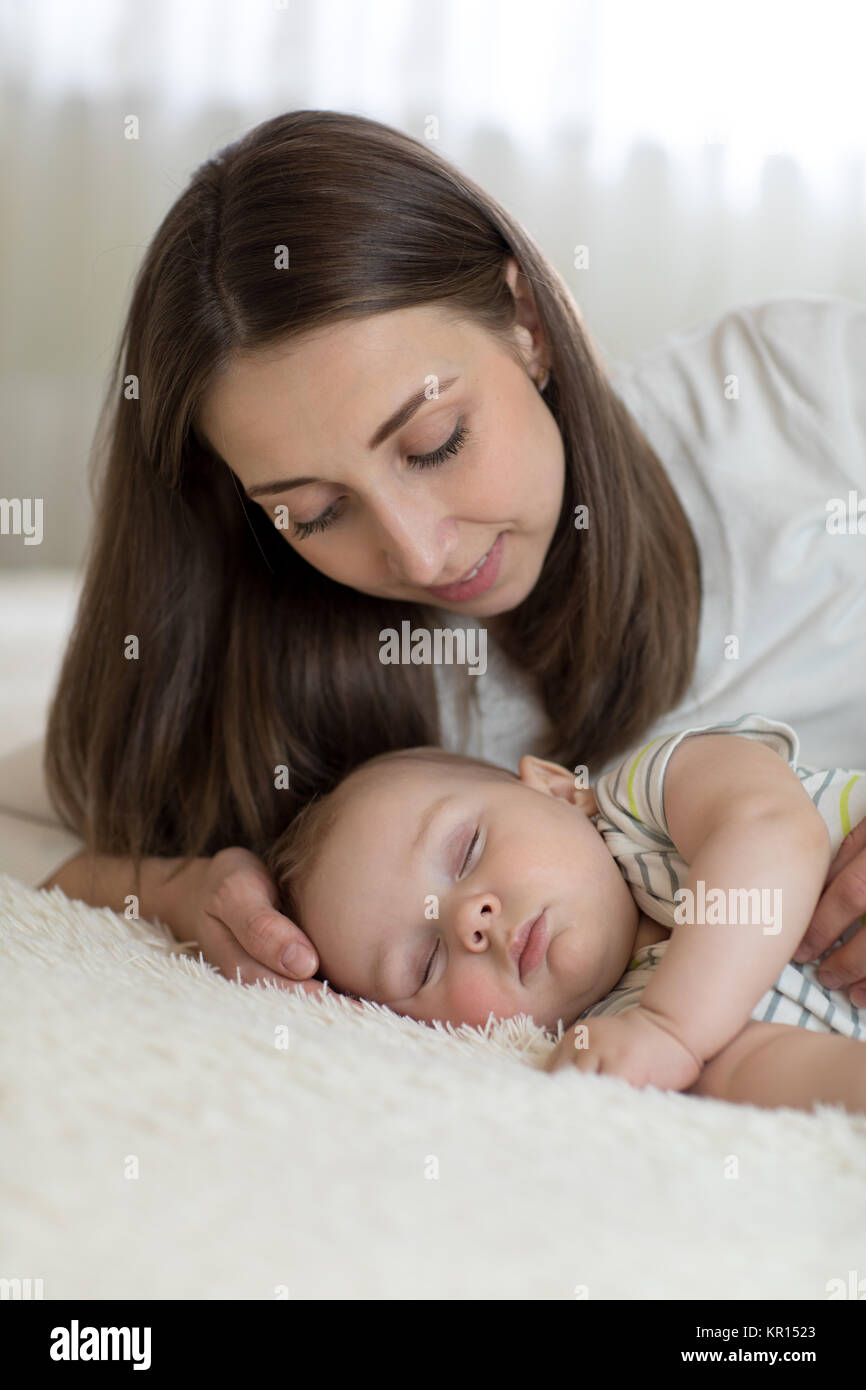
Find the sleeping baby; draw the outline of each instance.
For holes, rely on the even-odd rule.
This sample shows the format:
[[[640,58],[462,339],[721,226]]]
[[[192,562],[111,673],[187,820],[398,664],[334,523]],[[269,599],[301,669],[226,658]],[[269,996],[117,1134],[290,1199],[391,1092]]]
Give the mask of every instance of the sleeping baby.
[[[799,741],[789,725],[753,714],[729,723],[662,736],[629,754],[591,788],[583,774],[525,754],[516,774],[490,763],[432,748],[408,749],[373,757],[300,812],[264,859],[281,894],[282,910],[302,927],[318,950],[321,975],[336,991],[379,1003],[420,1021],[476,1025],[525,1013],[556,1037],[545,1069],[571,1065],[631,1082],[760,1105],[810,1108],[816,1100],[866,1113],[866,1011],[817,980],[816,965],[792,962],[822,892],[831,861],[850,828],[866,816],[866,775],[848,770],[815,771],[798,765]]]

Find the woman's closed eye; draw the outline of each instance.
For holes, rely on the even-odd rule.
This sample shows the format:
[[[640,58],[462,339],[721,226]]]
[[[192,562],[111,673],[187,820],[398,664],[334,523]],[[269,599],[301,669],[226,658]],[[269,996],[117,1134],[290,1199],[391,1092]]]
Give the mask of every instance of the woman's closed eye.
[[[471,858],[480,835],[480,827],[476,827],[474,834],[471,840],[461,866],[461,875],[463,874]],[[438,938],[431,955],[428,961],[426,970],[420,986],[421,988],[428,983],[437,951],[439,946]]]
[[[420,469],[436,467],[442,464],[448,456],[457,454],[463,447],[469,432],[461,419],[449,439],[434,452],[421,456],[407,455],[407,461],[412,468]],[[318,517],[308,522],[293,521],[293,537],[301,541],[314,533],[326,530],[343,515],[338,502],[329,507]]]

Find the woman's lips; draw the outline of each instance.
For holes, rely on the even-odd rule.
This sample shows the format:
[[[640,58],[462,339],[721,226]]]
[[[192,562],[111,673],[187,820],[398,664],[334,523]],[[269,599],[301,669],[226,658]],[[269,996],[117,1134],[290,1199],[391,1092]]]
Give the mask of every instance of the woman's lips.
[[[502,553],[504,532],[499,534],[485,556],[475,566],[476,572],[469,578],[447,586],[429,587],[428,591],[438,598],[448,601],[458,601],[470,599],[484,592],[494,584],[498,575]]]

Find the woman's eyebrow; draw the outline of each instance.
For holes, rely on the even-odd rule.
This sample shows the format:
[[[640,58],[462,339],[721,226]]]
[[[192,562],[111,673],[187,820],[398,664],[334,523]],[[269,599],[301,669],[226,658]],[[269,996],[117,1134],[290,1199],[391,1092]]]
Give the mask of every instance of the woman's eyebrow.
[[[427,397],[428,388],[425,386],[415,393],[378,428],[368,443],[367,448],[371,451],[375,449],[391,435],[409,421],[426,399],[434,399],[438,397]],[[452,386],[459,378],[455,376],[437,384],[439,397]]]
[[[368,450],[372,451],[410,420],[427,399],[435,399],[439,397],[428,397],[426,385],[415,393],[376,430],[367,445]],[[278,480],[273,482],[256,485],[247,489],[247,496],[251,499],[258,496],[269,495],[290,490],[294,488],[321,481],[312,475],[299,478]],[[438,396],[441,397],[460,377],[454,376],[438,384]]]

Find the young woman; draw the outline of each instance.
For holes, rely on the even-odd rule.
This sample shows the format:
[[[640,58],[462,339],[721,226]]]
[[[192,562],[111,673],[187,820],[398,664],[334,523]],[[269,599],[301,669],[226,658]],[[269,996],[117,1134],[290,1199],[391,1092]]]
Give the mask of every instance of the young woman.
[[[514,765],[527,749],[598,776],[629,746],[660,731],[757,712],[795,724],[808,762],[852,766],[866,758],[866,531],[829,523],[866,482],[866,305],[810,295],[747,306],[674,337],[627,368],[604,364],[565,285],[527,233],[485,192],[424,145],[377,122],[329,111],[295,111],[267,121],[203,164],[157,230],[137,278],[99,434],[105,464],[81,601],[50,712],[43,767],[57,816],[77,837],[78,852],[42,884],[119,911],[134,892],[142,915],[162,919],[234,979],[308,979],[317,961],[298,967],[287,953],[307,940],[281,913],[261,856],[298,808],[375,752],[430,742]],[[866,909],[866,846],[861,825],[842,847],[806,938],[816,956]],[[406,640],[439,629],[487,641],[486,672],[410,659]],[[827,959],[846,984],[866,978],[866,930]],[[401,660],[383,658],[387,633],[402,634]],[[13,817],[29,792],[12,788],[4,802]]]

